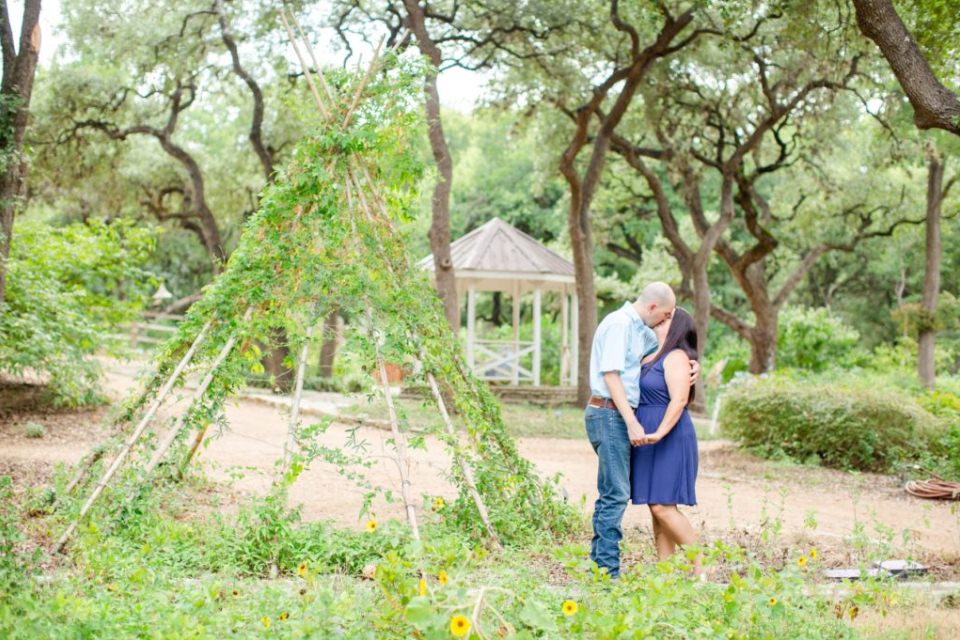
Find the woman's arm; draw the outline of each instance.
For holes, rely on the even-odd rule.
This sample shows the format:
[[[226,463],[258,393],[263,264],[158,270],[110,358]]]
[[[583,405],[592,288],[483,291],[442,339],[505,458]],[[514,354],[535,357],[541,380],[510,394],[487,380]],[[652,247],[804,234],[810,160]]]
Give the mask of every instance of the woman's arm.
[[[664,360],[664,368],[665,378],[670,398],[664,417],[656,431],[646,437],[646,444],[654,444],[663,438],[674,428],[687,405],[690,391],[690,360],[684,351],[677,349],[668,354]]]

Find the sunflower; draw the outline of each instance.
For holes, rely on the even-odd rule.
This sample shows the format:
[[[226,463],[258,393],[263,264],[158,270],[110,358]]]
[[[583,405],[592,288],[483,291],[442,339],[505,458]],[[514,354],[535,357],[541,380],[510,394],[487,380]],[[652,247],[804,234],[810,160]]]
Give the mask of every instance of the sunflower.
[[[776,605],[778,601],[777,598],[773,597],[771,597],[768,602],[771,607]]]
[[[271,624],[270,618],[266,616],[263,616],[260,620],[265,629],[269,629]]]
[[[465,637],[469,634],[471,625],[469,620],[464,615],[456,615],[451,618],[450,625],[451,633],[456,637]]]
[[[377,530],[377,521],[374,519],[372,519],[367,521],[365,528],[367,532],[372,533]]]
[[[859,609],[856,605],[852,605],[849,610],[849,616],[851,620],[852,621],[856,619],[859,613]]]
[[[308,568],[306,563],[305,562],[301,562],[298,567],[297,570],[297,574],[299,577],[303,577],[307,574],[307,570]]]
[[[802,556],[798,559],[797,563],[800,568],[806,567],[805,566],[807,562],[807,558],[806,556]]]
[[[441,570],[438,574],[438,580],[440,584],[445,585],[448,583],[449,579],[447,574],[445,571]]]
[[[809,554],[810,558],[815,560],[817,558],[818,552],[816,548],[812,548],[811,550],[810,548]]]
[[[575,614],[578,610],[578,605],[575,601],[569,600],[565,600],[562,605],[562,610],[563,614],[567,616],[571,616]]]
[[[427,584],[425,578],[420,578],[419,583],[419,595],[424,597],[427,593]]]
[[[439,496],[435,498],[433,505],[433,510],[438,511],[442,510],[445,506],[445,502],[444,502],[443,498]]]
[[[286,621],[289,617],[289,613],[287,612],[282,612],[278,617],[278,619],[282,621]]]

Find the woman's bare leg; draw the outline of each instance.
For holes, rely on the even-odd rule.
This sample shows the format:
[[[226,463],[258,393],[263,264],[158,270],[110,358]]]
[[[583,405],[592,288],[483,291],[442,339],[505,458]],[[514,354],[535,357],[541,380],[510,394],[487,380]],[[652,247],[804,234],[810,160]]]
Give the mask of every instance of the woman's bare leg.
[[[697,544],[698,537],[687,518],[677,509],[676,505],[649,505],[653,518],[658,521],[661,529],[678,545],[682,547]],[[694,562],[694,573],[698,576],[702,574],[701,557],[699,553]]]
[[[651,510],[651,514],[653,526],[653,531],[658,559],[663,560],[676,553],[676,543],[662,526],[657,518]]]

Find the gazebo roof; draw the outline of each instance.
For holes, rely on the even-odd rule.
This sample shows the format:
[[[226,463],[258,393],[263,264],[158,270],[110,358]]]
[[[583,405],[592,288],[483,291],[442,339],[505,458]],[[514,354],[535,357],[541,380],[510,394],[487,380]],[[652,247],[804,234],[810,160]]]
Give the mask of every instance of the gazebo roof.
[[[499,218],[495,217],[483,225],[451,243],[451,253],[456,280],[465,278],[502,279],[528,281],[545,281],[569,283],[575,282],[574,266],[562,256],[542,245],[538,241]],[[434,267],[433,258],[431,254],[420,261],[419,266],[432,271]]]

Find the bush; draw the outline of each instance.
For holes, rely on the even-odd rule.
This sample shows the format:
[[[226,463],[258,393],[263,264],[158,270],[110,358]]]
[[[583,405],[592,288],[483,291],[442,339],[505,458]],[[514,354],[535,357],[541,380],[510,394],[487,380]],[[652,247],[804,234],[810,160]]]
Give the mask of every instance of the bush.
[[[864,364],[866,354],[858,347],[860,340],[859,333],[825,308],[787,307],[780,313],[777,346],[778,366],[782,368],[796,368],[814,371],[821,371],[832,366],[843,367],[859,366]]]
[[[45,434],[45,428],[41,424],[34,422],[30,422],[25,425],[24,430],[25,436],[29,438],[42,438]]]
[[[54,403],[73,406],[96,402],[99,370],[89,356],[103,345],[105,336],[112,327],[131,318],[143,301],[149,276],[141,267],[153,246],[154,232],[127,221],[108,223],[91,219],[88,223],[56,227],[29,221],[20,222],[14,236],[7,268],[8,284],[5,303],[0,306],[0,371],[19,376],[29,371],[48,376],[50,392]]]
[[[945,431],[942,420],[926,411],[911,398],[889,389],[859,389],[781,378],[755,379],[733,388],[724,399],[721,412],[721,422],[726,433],[764,457],[785,457],[802,462],[814,461],[834,468],[869,471],[888,471],[900,462],[916,458],[926,451]]]

